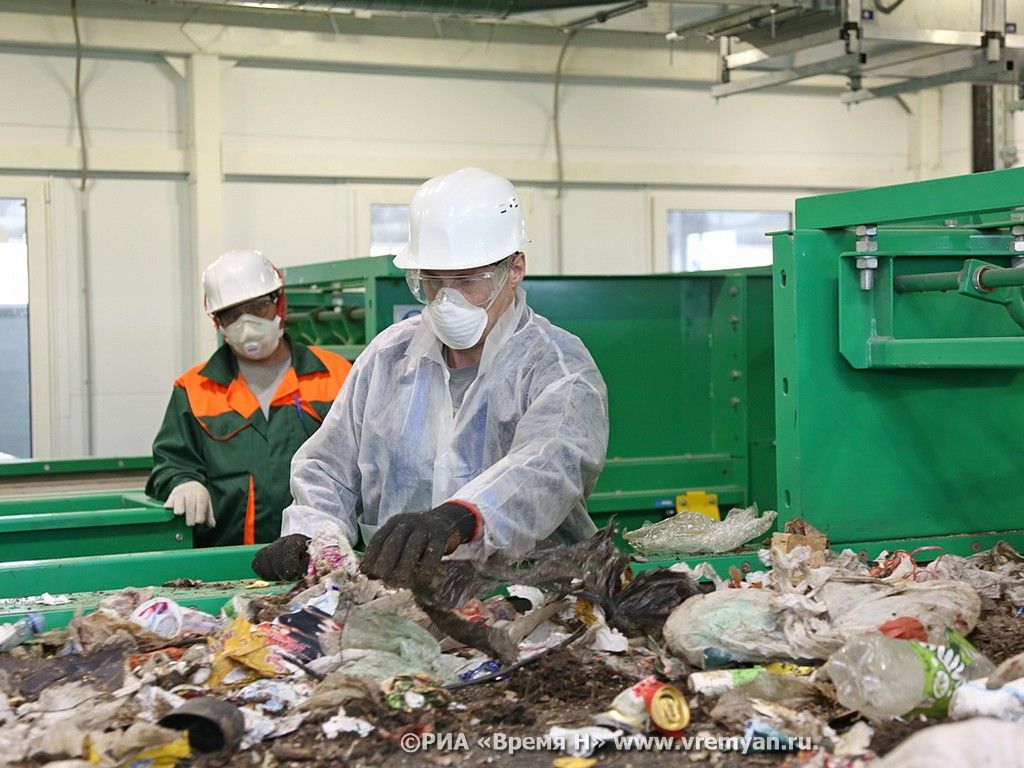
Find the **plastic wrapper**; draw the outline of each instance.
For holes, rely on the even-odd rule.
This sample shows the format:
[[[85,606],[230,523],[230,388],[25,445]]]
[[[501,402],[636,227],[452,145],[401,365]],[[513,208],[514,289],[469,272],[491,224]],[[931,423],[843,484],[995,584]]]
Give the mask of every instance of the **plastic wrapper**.
[[[624,534],[624,538],[640,553],[649,556],[667,556],[698,553],[703,554],[727,552],[738,548],[749,541],[764,535],[771,529],[777,516],[775,511],[767,511],[759,518],[756,504],[748,508],[731,510],[722,521],[716,521],[701,513],[685,511],[658,523],[646,524],[640,528]]]
[[[298,730],[309,716],[309,712],[298,711],[285,716],[268,716],[254,707],[244,706],[239,708],[244,720],[244,732],[239,749],[245,750],[267,739],[277,738]]]
[[[1024,721],[1024,679],[1010,681],[998,688],[992,689],[988,688],[986,678],[966,682],[955,690],[949,704],[949,716],[956,719],[964,719],[972,717],[990,717],[1008,721]]]
[[[916,733],[882,758],[871,763],[872,768],[933,768],[937,766],[984,766],[988,768],[1021,768],[1021,746],[1024,742],[1024,724],[1003,722],[999,720],[987,718],[973,718],[959,723],[948,723],[925,729]]]
[[[806,547],[798,547],[789,553],[773,550],[774,571],[769,589],[724,589],[690,598],[673,611],[666,622],[664,635],[670,649],[693,664],[709,669],[747,662],[760,662],[781,659],[826,659],[850,638],[866,632],[875,632],[894,617],[910,617],[921,623],[931,643],[943,643],[950,628],[966,635],[975,627],[980,613],[980,599],[968,584],[946,581],[894,584],[866,576],[854,576],[831,567],[810,568],[807,563],[811,551]]]
[[[334,739],[343,733],[355,733],[362,738],[375,731],[375,726],[366,720],[346,715],[344,709],[340,709],[336,715],[321,724],[322,731],[328,739]]]
[[[630,583],[607,601],[605,609],[608,622],[628,635],[648,635],[660,640],[667,616],[680,604],[692,596],[709,592],[714,586],[703,587],[687,574],[663,568],[641,571]]]
[[[284,664],[280,656],[273,651],[265,637],[256,631],[252,624],[240,616],[234,620],[224,631],[209,640],[209,649],[213,659],[211,674],[208,684],[211,688],[220,684],[237,685],[248,683],[262,677],[272,677],[288,673],[289,669]]]
[[[523,560],[513,563],[493,559],[483,564],[467,561],[446,561],[429,590],[421,589],[415,593],[417,603],[438,627],[448,635],[507,664],[514,662],[518,655],[517,647],[531,630],[519,631],[531,621],[524,616],[517,627],[499,627],[497,623],[466,621],[457,608],[501,586],[513,583],[516,595],[526,597],[536,609],[526,616],[537,615],[537,606],[546,594],[550,601],[569,594],[583,599],[601,610],[610,630],[598,639],[599,645],[621,647],[621,641],[611,630],[618,630],[628,635],[646,634],[658,637],[667,614],[683,600],[702,589],[685,574],[661,569],[639,576],[623,589],[623,580],[631,558],[616,547],[614,526],[607,526],[585,541],[574,544],[540,548]]]
[[[257,705],[264,713],[272,715],[280,715],[287,711],[297,708],[307,700],[312,692],[312,687],[309,683],[298,681],[267,679],[261,679],[250,684],[241,689],[231,698],[249,705]]]
[[[342,673],[370,679],[378,683],[397,675],[424,673],[436,675],[446,682],[453,680],[462,660],[442,654],[437,640],[425,629],[399,615],[364,606],[351,609],[342,632]]]
[[[374,700],[377,695],[376,691],[362,678],[336,671],[329,674],[317,684],[311,696],[300,707],[312,711],[337,709],[346,703],[353,700]]]
[[[331,573],[341,571],[349,577],[354,577],[359,571],[358,559],[349,541],[335,525],[323,524],[315,531],[308,545],[310,560],[307,575],[314,580]]]
[[[417,604],[439,608],[458,608],[474,598],[480,598],[493,592],[500,587],[511,584],[537,588],[556,597],[569,594],[578,594],[603,607],[609,595],[618,591],[622,574],[628,565],[630,556],[616,547],[613,526],[607,526],[585,541],[574,544],[540,547],[521,560],[511,562],[496,556],[482,563],[466,560],[445,560],[432,582],[415,593]]]
[[[402,675],[384,681],[381,685],[381,689],[385,702],[391,709],[400,710],[408,713],[426,707],[434,708],[444,706],[448,701],[448,693],[442,686],[442,681],[429,675],[422,674]]]
[[[83,754],[89,762],[102,768],[112,768],[123,765],[144,765],[148,768],[170,768],[180,761],[192,757],[188,738],[177,731],[148,723],[135,723],[123,731],[89,732],[83,743]]]

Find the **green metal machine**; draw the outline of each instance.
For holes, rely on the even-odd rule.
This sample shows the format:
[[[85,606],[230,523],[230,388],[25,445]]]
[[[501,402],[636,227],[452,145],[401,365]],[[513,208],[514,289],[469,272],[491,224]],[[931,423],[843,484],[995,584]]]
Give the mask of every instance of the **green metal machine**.
[[[176,516],[159,502],[140,492],[121,492],[32,497],[16,497],[0,500],[0,561],[6,562],[49,558],[54,556],[71,557],[117,553],[183,549],[192,547],[192,533],[181,516]]]
[[[259,545],[209,549],[123,553],[99,556],[33,560],[3,564],[0,582],[0,624],[15,621],[31,611],[43,614],[48,629],[64,627],[77,611],[88,612],[93,611],[101,600],[127,586],[155,586],[160,596],[171,598],[183,606],[196,608],[215,615],[236,593],[248,596],[286,591],[292,584],[267,585],[253,578],[250,562]],[[182,584],[180,580],[187,579],[204,582],[199,587]],[[52,596],[47,604],[37,598],[45,592]]]
[[[874,553],[880,543],[891,549],[936,545],[958,554],[979,551],[1004,538],[1020,549],[1024,538],[1017,441],[1024,432],[1024,265],[1024,168],[804,199],[797,202],[795,231],[774,234],[774,282],[779,511],[781,521],[801,516],[828,534],[832,543]]]

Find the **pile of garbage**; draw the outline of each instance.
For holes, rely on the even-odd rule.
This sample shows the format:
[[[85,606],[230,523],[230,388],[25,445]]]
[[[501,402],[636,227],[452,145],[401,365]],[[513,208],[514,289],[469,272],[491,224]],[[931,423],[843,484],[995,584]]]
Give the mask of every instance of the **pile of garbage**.
[[[898,766],[952,764],[1017,765],[1024,727],[1024,654],[981,652],[968,639],[984,615],[1024,604],[1024,557],[1005,543],[968,558],[942,554],[923,566],[908,552],[885,553],[875,562],[863,562],[853,551],[833,552],[823,534],[797,520],[769,539],[760,556],[765,569],[723,578],[708,565],[633,569],[633,556],[616,549],[612,526],[581,543],[539,550],[517,562],[448,561],[428,582],[401,589],[365,577],[349,544],[325,527],[310,542],[310,570],[290,593],[274,596],[239,592],[214,617],[159,595],[159,588],[127,588],[104,598],[94,612],[74,617],[66,629],[44,631],[37,614],[0,628],[0,765],[70,768],[189,765],[208,753],[226,764],[280,765],[397,760],[413,746],[444,766],[496,750],[507,760],[510,742],[550,751],[557,767],[586,768],[628,751],[690,752],[691,760],[723,761],[728,753],[775,755],[784,766]],[[707,546],[739,546],[745,536],[764,536],[772,520],[737,513],[711,526],[684,520],[661,530],[642,529],[630,535],[646,552],[689,551],[688,529]],[[895,748],[887,734],[898,725],[912,735]]]

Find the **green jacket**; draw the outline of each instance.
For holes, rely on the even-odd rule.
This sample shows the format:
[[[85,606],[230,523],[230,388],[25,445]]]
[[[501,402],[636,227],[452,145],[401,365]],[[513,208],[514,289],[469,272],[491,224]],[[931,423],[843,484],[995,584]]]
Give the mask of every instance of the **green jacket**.
[[[165,418],[153,444],[154,467],[146,486],[146,494],[165,501],[174,487],[189,480],[201,481],[210,492],[217,527],[196,526],[193,533],[198,547],[269,542],[279,537],[282,510],[292,502],[289,484],[291,458],[299,446],[316,431],[331,406],[352,364],[328,351],[289,340],[293,362],[273,398],[268,420],[241,375],[231,347],[223,345],[204,363],[195,366],[176,380]]]

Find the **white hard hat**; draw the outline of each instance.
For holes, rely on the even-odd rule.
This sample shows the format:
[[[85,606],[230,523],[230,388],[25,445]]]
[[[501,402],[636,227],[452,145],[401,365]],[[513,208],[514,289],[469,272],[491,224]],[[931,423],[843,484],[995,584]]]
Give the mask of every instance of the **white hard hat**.
[[[202,277],[205,310],[210,316],[223,309],[273,292],[283,287],[283,281],[280,273],[261,252],[253,250],[232,250],[224,253],[204,270]]]
[[[428,180],[416,192],[410,204],[410,241],[396,256],[393,263],[399,269],[436,269],[440,270],[469,269],[495,263],[522,249],[528,243],[523,212],[515,189],[508,179],[478,168],[466,168]]]

